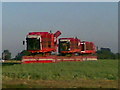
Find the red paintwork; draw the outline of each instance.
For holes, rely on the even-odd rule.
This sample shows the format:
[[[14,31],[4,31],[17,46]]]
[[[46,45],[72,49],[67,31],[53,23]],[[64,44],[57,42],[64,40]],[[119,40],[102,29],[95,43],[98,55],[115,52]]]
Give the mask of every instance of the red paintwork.
[[[54,55],[46,56],[23,56],[22,58],[22,62],[25,63],[54,63],[64,61],[84,61],[93,60],[97,60],[97,56],[92,56],[87,54],[94,54],[96,53],[96,48],[93,42],[89,42],[87,41],[81,42],[81,40],[77,38],[60,38],[59,41],[63,39],[63,40],[66,39],[70,41],[70,49],[71,50],[67,49],[69,51],[59,51],[59,53],[63,53],[66,54],[70,53],[74,54],[75,53],[86,54],[88,55],[86,56],[74,56],[70,57],[64,56],[52,56]],[[44,32],[32,32],[28,33],[27,38],[37,38],[39,35],[40,39],[37,39],[41,41],[40,46],[41,46],[39,50],[28,50],[29,52],[34,53],[45,53],[49,54],[49,52],[50,52],[54,51],[53,52],[57,51],[57,47],[59,46],[57,43],[57,39],[60,34],[61,36],[61,32],[59,31],[57,31],[57,32],[53,34],[54,33]],[[83,47],[82,42],[83,44],[84,42],[84,50]]]
[[[50,34],[47,32],[32,32],[28,33],[28,35],[41,35]]]
[[[31,36],[31,38],[36,38],[33,36],[37,36],[36,35],[41,37],[41,45],[40,50],[28,50],[29,52],[34,53],[40,53],[38,52],[42,53],[53,52],[51,51],[55,52],[57,48],[57,37],[62,33],[59,31],[58,30],[55,34],[47,32],[32,32],[28,33],[27,37],[28,36],[32,35]],[[50,43],[50,48],[48,45],[49,41]]]
[[[28,50],[29,52],[34,53],[38,52],[39,53],[40,52],[41,53],[45,52],[48,53],[46,52],[57,51],[53,48],[54,49],[50,48],[46,48],[42,50]]]
[[[85,42],[81,42],[85,44],[85,50],[80,52],[83,54],[93,54],[91,53],[95,54],[96,52],[96,47],[93,42],[83,41]]]
[[[25,63],[53,63],[65,61],[86,61],[93,60],[97,60],[97,56],[92,56],[88,55],[90,56],[74,56],[70,57],[62,56],[48,56],[44,57],[40,56],[23,56],[22,62]]]
[[[61,32],[60,31],[56,31],[58,32],[54,33],[54,37],[56,37],[56,38],[61,35]]]
[[[51,61],[25,61],[21,64],[30,63],[54,63]]]
[[[61,38],[59,40],[70,40],[71,43],[70,45],[70,50],[69,51],[61,51],[59,53],[64,53],[64,54],[67,54],[67,53],[81,53],[81,54],[92,54],[92,53],[96,53],[96,48],[93,42],[88,42],[88,41],[81,42],[80,39],[77,39],[77,38]],[[84,43],[85,44],[84,47],[85,48],[84,51],[81,51],[84,48],[82,47],[82,43]],[[78,43],[81,43],[78,45]],[[77,44],[77,46],[74,45]],[[73,43],[74,43],[74,44]],[[73,44],[73,45],[72,45]]]

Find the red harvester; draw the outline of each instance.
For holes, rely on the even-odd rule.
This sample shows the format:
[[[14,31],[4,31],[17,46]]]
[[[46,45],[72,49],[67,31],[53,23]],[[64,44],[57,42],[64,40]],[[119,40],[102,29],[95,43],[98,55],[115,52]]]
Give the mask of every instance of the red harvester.
[[[27,51],[31,53],[31,55],[29,56],[23,56],[22,58],[22,62],[25,63],[47,63],[51,62],[68,61],[78,61],[93,60],[97,60],[97,56],[93,55],[90,54],[94,54],[96,53],[96,49],[94,43],[92,42],[81,42],[80,39],[76,38],[60,38],[58,43],[57,40],[59,35],[60,37],[61,33],[62,32],[58,31],[57,32],[53,34],[54,33],[44,32],[32,32],[28,33],[27,37],[26,35]],[[58,49],[59,55],[51,55],[52,52],[57,52],[57,48]],[[75,55],[76,53],[77,55],[77,56]],[[87,55],[84,55],[85,54]]]

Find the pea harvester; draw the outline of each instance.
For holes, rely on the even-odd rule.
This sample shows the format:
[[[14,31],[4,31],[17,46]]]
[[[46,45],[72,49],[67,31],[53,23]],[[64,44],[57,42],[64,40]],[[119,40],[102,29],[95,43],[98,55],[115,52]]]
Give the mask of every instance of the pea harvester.
[[[26,50],[31,54],[27,56],[23,56],[22,59],[22,63],[49,63],[53,62],[68,61],[84,61],[93,60],[97,60],[96,51],[96,47],[93,42],[86,41],[82,41],[76,37],[77,38],[58,38],[61,34],[60,30],[55,33],[47,32],[29,32],[26,37]]]

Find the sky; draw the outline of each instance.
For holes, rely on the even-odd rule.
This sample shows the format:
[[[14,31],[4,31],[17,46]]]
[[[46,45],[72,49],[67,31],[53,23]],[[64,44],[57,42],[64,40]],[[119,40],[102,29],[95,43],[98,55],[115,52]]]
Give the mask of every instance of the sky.
[[[119,2],[119,0],[0,0],[3,2]]]
[[[59,30],[63,33],[60,37],[77,37],[82,40],[95,42],[93,43],[100,48],[102,47],[109,48],[114,52],[118,52],[118,3],[116,2],[3,2],[2,5],[2,50],[9,49],[12,54],[13,58],[18,52],[20,52],[26,48],[23,44],[22,46],[22,41],[25,40],[25,37],[29,31],[35,31],[42,32],[40,31],[49,32],[51,29],[54,34],[57,30]]]

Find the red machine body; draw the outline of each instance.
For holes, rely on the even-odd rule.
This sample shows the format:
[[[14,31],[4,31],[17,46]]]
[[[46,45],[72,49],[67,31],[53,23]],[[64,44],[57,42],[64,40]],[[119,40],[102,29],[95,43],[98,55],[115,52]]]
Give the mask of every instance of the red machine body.
[[[59,41],[59,53],[62,54],[72,53],[70,54],[75,53],[80,53],[81,52],[80,43],[81,43],[80,39],[74,38],[60,38]]]
[[[32,53],[44,53],[55,52],[57,48],[57,37],[62,33],[59,31],[58,30],[55,34],[47,32],[32,32],[28,33],[27,38],[26,36],[27,46],[27,51],[31,52]]]
[[[93,42],[84,41],[82,42],[81,43],[81,54],[95,54],[96,52],[96,47]]]
[[[81,43],[81,40],[76,38],[60,38],[59,41],[59,53],[62,54],[66,54],[70,53],[73,54],[77,53],[81,55],[84,54],[95,54],[96,52],[96,48],[93,42],[83,41]]]
[[[96,53],[96,48],[93,42],[83,41],[81,43],[81,40],[77,38],[60,38],[58,43],[57,44],[58,38],[58,36],[62,34],[60,33],[62,32],[58,31],[57,32],[53,34],[54,33],[44,32],[32,32],[28,33],[28,35],[26,37],[27,47],[27,51],[31,52],[32,54],[28,56],[23,56],[22,59],[22,63],[47,63],[65,61],[84,61],[93,60],[97,60],[97,56],[95,55],[91,55]],[[52,55],[49,53],[53,52],[56,52],[57,51],[57,49],[60,55]],[[78,53],[78,55],[75,54]],[[41,54],[42,52],[42,56]],[[65,56],[66,55],[68,56]]]

